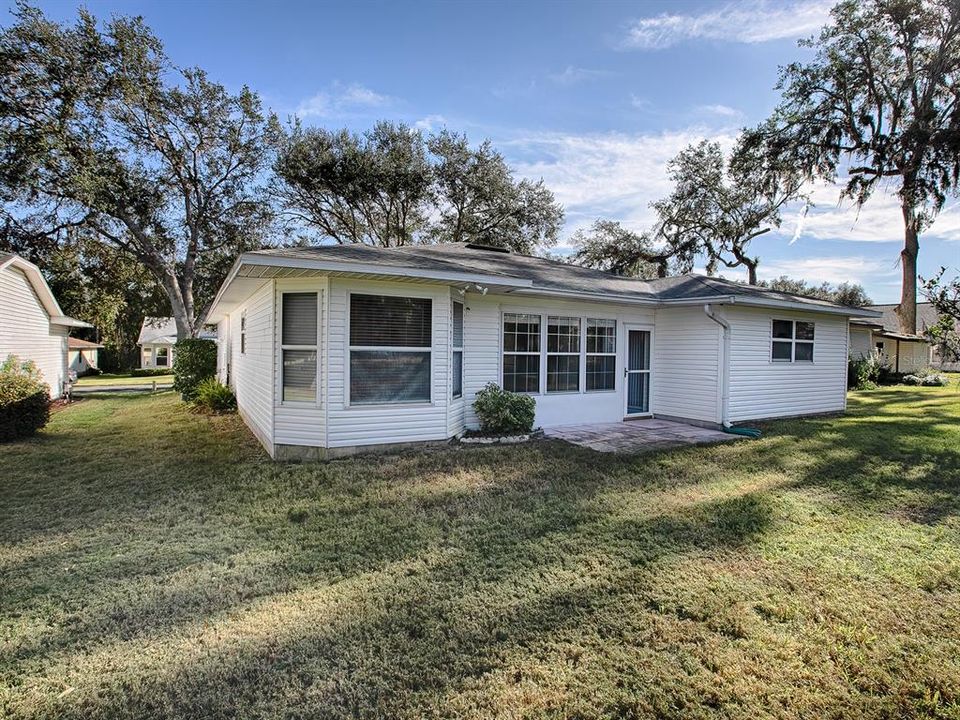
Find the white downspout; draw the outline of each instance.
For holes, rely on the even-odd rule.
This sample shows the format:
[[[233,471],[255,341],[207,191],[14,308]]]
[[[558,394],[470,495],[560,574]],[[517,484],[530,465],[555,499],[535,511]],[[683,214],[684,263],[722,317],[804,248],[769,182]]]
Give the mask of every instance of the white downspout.
[[[725,427],[730,427],[729,416],[729,378],[730,356],[730,326],[728,322],[714,312],[712,305],[708,303],[704,305],[704,312],[710,319],[720,325],[722,333],[722,351],[723,355],[720,375],[721,389],[721,424]]]

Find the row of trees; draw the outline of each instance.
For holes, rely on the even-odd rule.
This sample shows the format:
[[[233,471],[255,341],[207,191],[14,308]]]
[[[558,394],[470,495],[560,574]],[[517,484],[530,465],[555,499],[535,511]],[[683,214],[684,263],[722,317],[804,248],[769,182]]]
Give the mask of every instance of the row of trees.
[[[197,68],[177,69],[164,54],[161,43],[139,18],[116,17],[104,26],[84,10],[72,26],[50,21],[40,10],[21,3],[14,14],[15,22],[0,33],[0,246],[21,253],[50,269],[71,260],[84,269],[102,264],[119,267],[129,258],[161,288],[183,339],[201,331],[207,307],[234,258],[245,250],[267,246],[277,236],[309,242],[315,233],[342,242],[363,242],[389,246],[421,242],[476,241],[526,251],[555,242],[563,220],[562,210],[543,183],[515,179],[500,154],[487,142],[473,149],[464,136],[445,131],[429,136],[401,124],[381,123],[363,135],[283,125],[248,87],[233,94]],[[105,300],[106,313],[115,313],[141,278],[110,271],[98,279],[65,288],[64,298],[83,297],[84,304]],[[101,311],[80,305],[72,309],[96,318]],[[106,321],[119,335],[128,330]]]
[[[814,52],[812,60],[782,67],[778,87],[782,99],[766,123],[743,132],[729,158],[712,142],[686,148],[669,166],[674,193],[654,205],[657,219],[653,229],[640,235],[603,221],[580,237],[580,262],[635,274],[689,269],[695,257],[704,257],[708,270],[745,266],[751,283],[755,283],[758,260],[747,248],[751,240],[780,225],[783,206],[808,200],[803,191],[815,179],[841,183],[841,196],[863,206],[879,190],[892,190],[898,195],[903,218],[902,293],[897,313],[902,332],[916,333],[917,260],[921,233],[933,222],[949,195],[956,195],[960,168],[960,4],[952,0],[843,0],[831,11],[831,19],[818,36],[800,43]]]

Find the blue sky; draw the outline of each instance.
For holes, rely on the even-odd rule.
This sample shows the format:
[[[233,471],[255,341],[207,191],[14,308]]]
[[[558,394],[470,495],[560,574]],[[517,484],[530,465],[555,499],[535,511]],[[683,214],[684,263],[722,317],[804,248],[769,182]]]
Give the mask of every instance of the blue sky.
[[[426,2],[274,3],[97,0],[85,3],[100,18],[114,13],[143,15],[177,64],[200,66],[231,89],[248,84],[282,117],[298,114],[306,123],[363,130],[382,117],[433,129],[444,126],[467,133],[473,142],[490,137],[520,174],[546,180],[566,209],[565,237],[599,217],[616,219],[639,231],[652,220],[648,204],[669,192],[664,164],[687,144],[706,137],[730,144],[740,127],[760,122],[775,104],[777,66],[807,56],[795,39],[811,34],[824,20],[830,3],[823,0],[745,0],[729,2]],[[815,208],[802,220],[799,211],[788,212],[782,230],[754,241],[753,250],[761,256],[760,277],[787,274],[813,281],[861,281],[876,303],[899,299],[899,253],[902,231],[895,198],[879,195],[860,211],[838,203],[838,190],[819,186],[814,191]],[[960,209],[952,199],[943,215],[921,241],[920,273],[927,276],[942,265],[960,267]],[[60,20],[74,17],[77,2],[40,2],[42,9]]]

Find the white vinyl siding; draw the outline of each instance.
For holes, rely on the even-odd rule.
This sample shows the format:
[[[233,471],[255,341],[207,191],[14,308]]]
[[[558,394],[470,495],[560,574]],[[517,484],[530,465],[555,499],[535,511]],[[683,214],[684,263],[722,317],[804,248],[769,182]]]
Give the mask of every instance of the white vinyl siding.
[[[49,386],[53,398],[59,397],[67,371],[68,354],[67,347],[68,327],[51,325],[49,316],[25,274],[17,268],[8,267],[0,272],[0,361],[5,360],[10,353],[16,355],[22,360],[32,360],[41,372],[44,380]]]
[[[232,352],[232,382],[237,398],[238,409],[253,432],[272,454],[273,435],[274,355],[274,306],[273,285],[271,281],[266,283],[246,300],[242,307],[231,314],[230,322],[232,326],[239,327],[241,314],[245,314],[245,352],[240,354],[240,333],[234,337]]]
[[[327,278],[322,278],[308,279],[277,279],[276,284],[276,299],[275,303],[276,351],[275,363],[276,371],[274,395],[274,444],[281,445],[321,447],[326,446],[326,397],[325,390],[327,374],[326,348],[327,320]],[[319,302],[318,369],[317,395],[314,402],[296,403],[282,402],[282,359],[280,323],[282,312],[281,297],[285,292],[304,292],[317,293]]]
[[[651,406],[656,414],[666,416],[719,424],[721,420],[721,394],[722,336],[721,327],[706,315],[702,306],[659,309],[656,314]]]
[[[731,326],[730,365],[730,421],[736,422],[745,420],[841,411],[845,408],[848,349],[848,318],[799,312],[776,312],[755,308],[729,306],[723,310]],[[771,358],[771,322],[773,318],[816,323],[814,362],[774,362]]]
[[[849,334],[849,357],[856,359],[869,357],[875,353],[872,329],[850,325]]]

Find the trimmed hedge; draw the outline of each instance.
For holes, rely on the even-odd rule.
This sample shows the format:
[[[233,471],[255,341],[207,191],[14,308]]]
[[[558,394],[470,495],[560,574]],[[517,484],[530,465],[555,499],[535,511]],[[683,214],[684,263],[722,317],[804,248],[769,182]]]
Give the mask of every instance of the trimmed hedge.
[[[484,388],[477,392],[473,407],[479,420],[482,433],[490,435],[508,435],[525,434],[531,432],[535,416],[535,399],[527,395],[506,391],[494,383],[488,383]]]
[[[173,368],[175,376],[173,388],[179,392],[184,401],[193,401],[196,396],[198,386],[204,381],[215,376],[217,367],[217,352],[216,343],[211,340],[191,338],[180,340],[175,344],[175,359]]]
[[[31,436],[46,425],[49,420],[50,408],[50,390],[48,385],[43,382],[41,374],[32,361],[21,362],[17,356],[10,355],[0,367],[0,442]]]

